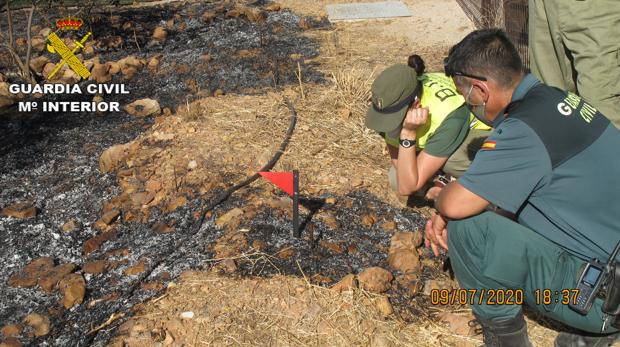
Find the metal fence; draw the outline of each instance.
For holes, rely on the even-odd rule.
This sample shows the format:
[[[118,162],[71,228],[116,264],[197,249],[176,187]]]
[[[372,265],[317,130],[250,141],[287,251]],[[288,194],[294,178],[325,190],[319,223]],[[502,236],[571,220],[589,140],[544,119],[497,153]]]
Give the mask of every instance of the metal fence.
[[[466,14],[474,23],[477,28],[485,28],[498,27],[504,29],[509,37],[515,45],[525,65],[529,67],[528,46],[528,0],[456,0]]]

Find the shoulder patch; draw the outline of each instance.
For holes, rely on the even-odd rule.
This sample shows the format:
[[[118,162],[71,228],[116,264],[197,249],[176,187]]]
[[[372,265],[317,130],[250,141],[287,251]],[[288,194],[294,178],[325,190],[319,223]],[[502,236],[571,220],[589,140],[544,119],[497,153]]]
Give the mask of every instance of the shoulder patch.
[[[492,140],[487,140],[482,144],[481,149],[490,150],[495,149],[496,145],[496,141]]]

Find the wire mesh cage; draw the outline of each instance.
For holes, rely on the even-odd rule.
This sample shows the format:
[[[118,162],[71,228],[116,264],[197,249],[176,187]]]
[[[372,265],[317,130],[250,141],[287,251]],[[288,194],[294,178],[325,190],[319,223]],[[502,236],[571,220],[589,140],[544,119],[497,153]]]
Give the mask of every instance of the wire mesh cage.
[[[456,0],[466,14],[474,23],[477,28],[487,28],[498,27],[504,29],[509,37],[515,45],[525,65],[529,68],[528,45],[528,0]]]

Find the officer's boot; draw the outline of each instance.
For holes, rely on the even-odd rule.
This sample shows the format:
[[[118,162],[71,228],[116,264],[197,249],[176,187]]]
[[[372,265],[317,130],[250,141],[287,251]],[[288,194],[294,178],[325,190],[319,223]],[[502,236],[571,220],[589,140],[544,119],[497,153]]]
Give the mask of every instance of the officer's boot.
[[[593,335],[589,336],[566,332],[560,332],[556,338],[554,342],[554,347],[607,347],[613,345],[614,341],[617,341],[620,337],[620,333],[616,333],[611,335]]]
[[[528,338],[526,322],[523,317],[523,313],[519,312],[514,318],[503,320],[484,320],[477,318],[478,321],[482,327],[483,338],[485,347],[533,347]]]

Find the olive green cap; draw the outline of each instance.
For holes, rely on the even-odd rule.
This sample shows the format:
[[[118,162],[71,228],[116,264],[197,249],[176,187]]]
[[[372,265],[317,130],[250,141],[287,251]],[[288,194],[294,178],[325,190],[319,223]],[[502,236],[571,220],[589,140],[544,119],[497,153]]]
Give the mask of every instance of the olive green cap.
[[[414,100],[418,93],[419,84],[416,71],[412,68],[403,64],[398,64],[387,68],[376,78],[371,87],[372,97],[372,103],[367,112],[365,123],[367,127],[380,132],[388,132],[394,130],[402,123],[408,108]]]

